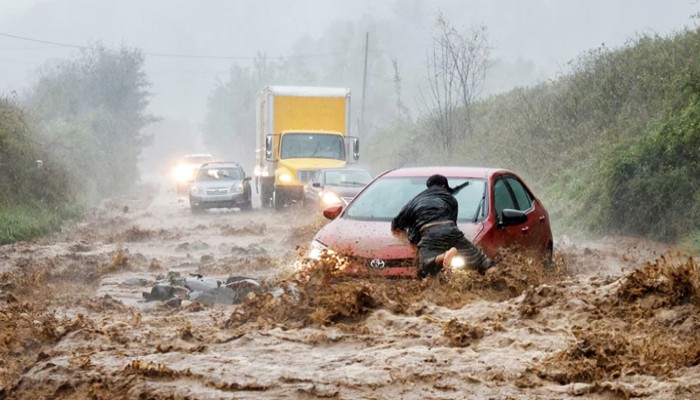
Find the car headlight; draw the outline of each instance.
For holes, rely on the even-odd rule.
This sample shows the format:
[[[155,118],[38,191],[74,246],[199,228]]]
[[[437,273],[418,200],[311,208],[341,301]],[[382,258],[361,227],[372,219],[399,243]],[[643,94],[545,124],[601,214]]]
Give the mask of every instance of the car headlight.
[[[338,195],[332,192],[325,192],[323,195],[322,200],[325,205],[331,205],[338,204],[342,203],[342,201]]]
[[[189,166],[183,165],[181,165],[176,168],[175,174],[178,181],[187,181],[191,179],[192,177],[192,170]]]
[[[190,189],[190,193],[193,194],[197,194],[199,193],[199,189],[195,186],[194,186]]]
[[[466,265],[466,261],[463,257],[459,256],[455,256],[451,261],[450,266],[453,269],[463,269]]]
[[[326,251],[326,254],[334,254],[334,252],[325,245],[317,240],[313,240],[310,245],[306,255],[307,259],[319,260],[321,256],[322,252]]]
[[[286,182],[284,183],[292,182],[293,179],[291,175],[287,173],[281,173],[278,178],[280,182]]]
[[[243,192],[244,190],[243,184],[241,183],[240,183],[233,185],[231,188],[231,192]]]

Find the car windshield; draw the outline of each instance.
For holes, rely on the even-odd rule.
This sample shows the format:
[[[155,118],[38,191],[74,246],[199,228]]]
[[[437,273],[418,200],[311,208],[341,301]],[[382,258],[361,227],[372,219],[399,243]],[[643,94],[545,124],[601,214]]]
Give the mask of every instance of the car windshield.
[[[356,170],[334,170],[332,171],[325,171],[325,185],[332,186],[362,187],[371,181],[372,177],[368,171]]]
[[[404,205],[416,195],[426,189],[426,177],[412,178],[382,178],[374,182],[361,193],[350,205],[345,215],[348,219],[373,220],[379,220],[388,221],[394,218],[400,211]],[[487,213],[482,209],[488,202],[486,198],[482,204],[482,198],[485,193],[485,181],[478,179],[448,178],[449,186],[454,187],[467,181],[471,182],[454,196],[459,202],[458,220],[467,221],[482,220]]]
[[[288,133],[283,135],[281,147],[281,159],[298,158],[324,158],[345,160],[345,149],[343,137],[338,135],[330,134],[302,133]]]
[[[242,175],[240,169],[235,167],[225,167],[221,168],[204,168],[200,169],[196,178],[196,181],[205,181],[234,180],[238,180],[242,179]]]

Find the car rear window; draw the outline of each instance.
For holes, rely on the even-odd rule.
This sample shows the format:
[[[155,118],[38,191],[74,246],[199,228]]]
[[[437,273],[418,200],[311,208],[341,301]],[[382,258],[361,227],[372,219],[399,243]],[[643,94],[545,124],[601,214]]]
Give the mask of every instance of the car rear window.
[[[406,203],[419,193],[426,189],[426,177],[417,178],[380,178],[368,186],[350,205],[344,216],[349,219],[372,220],[382,220],[389,221],[395,217]],[[448,178],[451,188],[470,180],[470,184],[458,192],[455,196],[459,204],[458,220],[467,221],[476,219],[480,220],[485,213],[478,212],[484,192],[485,181],[478,179]],[[484,201],[484,205],[489,203]]]

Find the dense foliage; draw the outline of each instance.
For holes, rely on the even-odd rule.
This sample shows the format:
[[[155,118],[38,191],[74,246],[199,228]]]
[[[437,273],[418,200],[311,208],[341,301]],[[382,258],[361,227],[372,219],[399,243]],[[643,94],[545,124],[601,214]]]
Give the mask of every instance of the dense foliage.
[[[364,157],[387,166],[414,164],[477,164],[508,168],[518,171],[530,181],[549,209],[557,231],[561,233],[584,230],[646,236],[670,241],[689,236],[698,237],[698,160],[700,153],[697,128],[700,121],[695,77],[700,75],[700,31],[690,30],[669,37],[641,36],[619,49],[600,48],[584,54],[569,65],[570,71],[553,80],[484,99],[472,106],[473,133],[455,145],[453,155],[445,159],[428,139],[422,126],[430,114],[409,125],[385,130],[364,146]],[[398,151],[391,153],[385,147],[389,145]]]
[[[137,157],[149,138],[142,134],[142,129],[155,119],[144,111],[148,104],[147,80],[142,70],[143,58],[139,51],[126,49],[110,50],[100,46],[84,49],[79,58],[62,61],[50,68],[45,69],[35,86],[19,105],[6,99],[0,100],[0,167],[2,171],[0,182],[0,244],[25,240],[57,230],[66,219],[77,215],[82,207],[91,205],[107,196],[126,193],[138,178]]]
[[[126,192],[138,178],[137,157],[151,138],[143,134],[143,128],[156,119],[145,112],[150,96],[148,90],[149,84],[143,71],[143,56],[139,50],[122,48],[117,51],[98,46],[84,50],[78,58],[64,61],[44,72],[32,92],[27,103],[42,142],[42,147],[50,150],[55,160],[68,170],[79,185],[83,200],[90,202],[109,196]]]
[[[73,192],[66,189],[71,187],[71,180],[64,169],[48,167],[44,163],[48,162],[51,156],[39,145],[37,136],[28,128],[23,110],[7,99],[0,99],[0,170],[2,174],[0,181],[0,244],[23,240],[51,232],[60,227],[62,220],[74,214],[76,210],[73,206]]]

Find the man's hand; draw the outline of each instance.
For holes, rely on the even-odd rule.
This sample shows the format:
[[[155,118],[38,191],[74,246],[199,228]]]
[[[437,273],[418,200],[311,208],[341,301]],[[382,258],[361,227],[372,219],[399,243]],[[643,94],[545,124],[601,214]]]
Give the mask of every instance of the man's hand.
[[[493,276],[497,274],[498,268],[496,267],[491,267],[485,271],[484,275],[488,277],[489,276]]]

